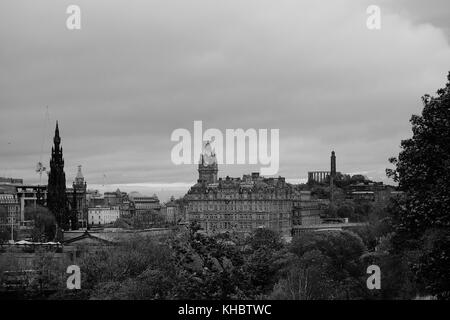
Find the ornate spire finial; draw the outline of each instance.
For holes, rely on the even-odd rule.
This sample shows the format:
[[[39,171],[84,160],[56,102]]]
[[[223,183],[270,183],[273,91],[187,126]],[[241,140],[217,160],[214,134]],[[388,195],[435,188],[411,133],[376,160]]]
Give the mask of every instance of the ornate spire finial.
[[[59,145],[61,141],[60,134],[59,135],[59,130],[58,121],[56,121],[56,125],[55,132],[54,141],[55,145]]]

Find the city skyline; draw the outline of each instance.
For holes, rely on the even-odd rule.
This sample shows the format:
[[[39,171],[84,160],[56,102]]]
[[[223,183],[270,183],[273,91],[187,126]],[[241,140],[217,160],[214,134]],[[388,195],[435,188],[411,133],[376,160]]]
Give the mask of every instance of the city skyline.
[[[164,202],[169,201],[173,197],[183,197],[190,189],[195,182],[188,183],[160,183],[141,183],[119,184],[92,184],[88,190],[93,191],[98,191],[102,193],[118,190],[124,191],[128,193],[136,193],[148,196],[152,194],[159,196]],[[77,165],[77,173],[74,178],[70,181],[70,174],[68,179],[65,184],[69,189],[81,176],[84,184],[84,176],[82,172],[82,165]],[[36,173],[41,174],[47,174],[47,180],[50,172],[51,160],[49,166],[40,162],[36,168]],[[286,182],[293,184],[306,184],[310,179],[309,175],[314,172],[308,171],[308,179],[286,179]],[[334,163],[326,170],[319,171],[322,175],[323,179],[328,169],[333,170],[336,171],[336,160],[335,151],[331,151],[331,158],[334,158]],[[60,143],[61,139],[59,135],[59,128],[58,121],[56,121],[55,136],[52,141]],[[5,177],[2,178],[21,181],[20,184],[29,185],[30,183],[19,177]],[[42,181],[42,176],[40,176],[38,185],[47,186],[46,180]],[[221,176],[216,174],[216,179],[224,179],[230,177],[225,175]],[[202,158],[206,152],[211,152],[211,149],[208,150],[203,148],[201,155]],[[213,149],[212,151],[215,165],[217,166],[216,156]],[[352,173],[343,173],[348,175],[361,174],[360,172],[354,172]],[[242,175],[250,174],[252,172],[243,172]],[[52,156],[56,147],[52,146]],[[271,177],[266,175],[260,175],[263,177]],[[38,172],[38,166],[42,170]],[[274,177],[281,177],[280,175],[276,175]],[[104,178],[106,181],[106,174]],[[65,157],[63,161],[65,162]]]
[[[148,301],[149,309],[165,316],[220,318],[231,316],[278,316],[283,310],[295,314],[304,313],[302,301],[450,300],[450,2],[446,0],[326,0],[94,0],[1,0],[0,13],[0,300]]]

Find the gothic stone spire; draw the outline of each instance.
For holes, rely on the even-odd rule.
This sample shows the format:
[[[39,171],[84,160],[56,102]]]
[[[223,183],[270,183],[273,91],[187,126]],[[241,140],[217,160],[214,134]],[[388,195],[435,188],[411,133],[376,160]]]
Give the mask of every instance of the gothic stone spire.
[[[52,153],[50,161],[50,170],[48,178],[48,187],[47,204],[48,208],[55,216],[59,228],[66,230],[68,229],[69,223],[67,218],[68,210],[66,190],[66,180],[64,170],[64,162],[58,123],[56,125],[54,140],[54,145],[52,148]]]

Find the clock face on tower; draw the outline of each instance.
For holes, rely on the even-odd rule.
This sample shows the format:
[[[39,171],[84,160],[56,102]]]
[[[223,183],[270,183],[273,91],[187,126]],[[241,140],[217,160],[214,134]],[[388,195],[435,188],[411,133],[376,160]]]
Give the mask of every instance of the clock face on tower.
[[[215,155],[211,155],[205,154],[203,156],[203,165],[206,166],[211,165],[216,163],[216,160]]]

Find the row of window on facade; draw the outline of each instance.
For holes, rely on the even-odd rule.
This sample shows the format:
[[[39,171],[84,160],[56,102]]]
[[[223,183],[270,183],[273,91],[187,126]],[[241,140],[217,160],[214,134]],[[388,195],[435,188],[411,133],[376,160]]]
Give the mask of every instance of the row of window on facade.
[[[198,212],[209,210],[226,210],[230,211],[251,210],[258,211],[281,210],[288,210],[292,207],[291,203],[269,203],[265,204],[255,203],[250,204],[246,203],[241,203],[237,203],[225,204],[217,204],[197,203],[199,204],[193,203],[189,204],[189,210],[192,211],[200,211]]]
[[[114,208],[110,207],[112,208],[89,208],[89,222],[92,226],[93,224],[97,225],[101,225],[106,224],[113,223],[120,217],[120,213],[121,211],[117,208],[118,207]]]
[[[21,209],[20,204],[18,199],[15,195],[9,194],[0,194],[0,224],[10,224],[14,222],[19,222]]]
[[[291,216],[287,213],[274,213],[260,214],[256,213],[250,214],[215,214],[211,213],[211,214],[206,213],[201,215],[197,214],[191,214],[191,217],[201,217],[207,220],[267,220],[285,218],[287,219]]]
[[[202,194],[193,194],[189,196],[193,199],[202,200],[206,198],[211,200],[234,199],[241,199],[268,200],[266,199],[274,200],[278,199],[279,200],[286,200],[294,197],[298,198],[302,195],[291,194],[293,193],[281,194],[274,194],[260,193],[256,194],[248,193],[235,193],[231,195],[221,194],[216,194],[210,193],[206,195]]]

